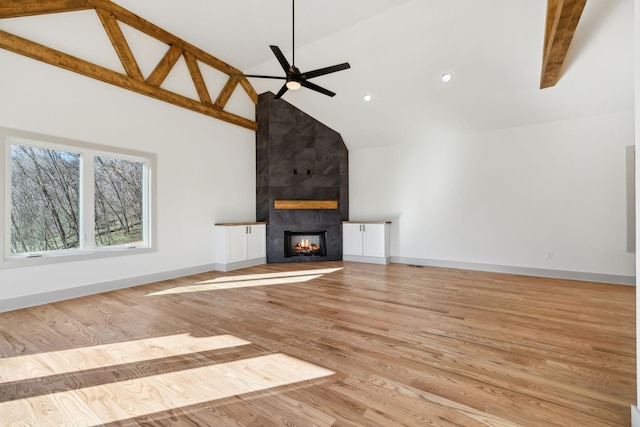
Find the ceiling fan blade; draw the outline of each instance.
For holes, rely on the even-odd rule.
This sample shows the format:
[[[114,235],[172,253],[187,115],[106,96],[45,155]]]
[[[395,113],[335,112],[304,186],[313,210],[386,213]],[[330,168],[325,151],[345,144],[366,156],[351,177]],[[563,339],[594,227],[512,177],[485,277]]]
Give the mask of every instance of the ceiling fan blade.
[[[280,99],[282,95],[286,92],[287,92],[288,89],[285,83],[280,90],[274,97],[274,99]]]
[[[349,62],[337,65],[323,68],[303,73],[299,76],[303,79],[307,79],[316,77],[344,70],[350,68]]]
[[[289,72],[291,66],[290,65],[278,46],[270,45],[270,47],[285,72]]]
[[[279,79],[283,80],[287,78],[284,76],[275,76],[261,75],[241,74],[233,74],[230,76],[239,77],[258,78],[278,79]]]
[[[336,93],[330,91],[315,84],[305,80],[301,80],[300,83],[303,86],[307,88],[318,92],[326,95],[332,97],[336,95]]]

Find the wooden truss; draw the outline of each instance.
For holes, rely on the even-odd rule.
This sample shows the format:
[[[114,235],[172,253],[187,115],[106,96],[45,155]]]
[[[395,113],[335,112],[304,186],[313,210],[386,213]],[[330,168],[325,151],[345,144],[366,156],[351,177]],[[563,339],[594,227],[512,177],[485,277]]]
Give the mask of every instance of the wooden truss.
[[[0,18],[16,17],[94,9],[98,16],[121,62],[126,74],[122,74],[4,31],[0,30],[0,47],[89,77],[133,91],[237,125],[253,130],[257,130],[257,123],[246,118],[224,111],[225,106],[239,83],[253,103],[257,104],[258,100],[257,93],[246,78],[236,76],[242,72],[222,61],[108,0],[5,0],[0,3]],[[131,50],[119,26],[118,21],[128,25],[168,45],[168,50],[150,75],[145,79]],[[200,100],[195,100],[159,87],[181,56],[184,58]],[[215,100],[211,98],[200,69],[198,61],[230,76]]]

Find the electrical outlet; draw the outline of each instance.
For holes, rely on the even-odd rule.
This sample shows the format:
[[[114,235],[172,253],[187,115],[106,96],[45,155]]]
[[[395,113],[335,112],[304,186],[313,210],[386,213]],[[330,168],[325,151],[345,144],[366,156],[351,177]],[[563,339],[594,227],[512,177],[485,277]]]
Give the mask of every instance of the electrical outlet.
[[[553,259],[554,257],[554,252],[551,250],[547,250],[545,253],[546,260],[547,259]]]

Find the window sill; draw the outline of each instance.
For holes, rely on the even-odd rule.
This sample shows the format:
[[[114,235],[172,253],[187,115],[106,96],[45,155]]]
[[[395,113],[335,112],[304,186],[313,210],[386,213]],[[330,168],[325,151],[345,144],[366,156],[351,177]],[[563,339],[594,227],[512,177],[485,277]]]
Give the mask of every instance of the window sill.
[[[119,256],[141,254],[154,252],[155,248],[147,246],[126,247],[125,246],[114,248],[99,248],[91,250],[78,250],[59,252],[51,252],[11,255],[0,261],[0,269],[18,268],[51,264],[108,258]]]

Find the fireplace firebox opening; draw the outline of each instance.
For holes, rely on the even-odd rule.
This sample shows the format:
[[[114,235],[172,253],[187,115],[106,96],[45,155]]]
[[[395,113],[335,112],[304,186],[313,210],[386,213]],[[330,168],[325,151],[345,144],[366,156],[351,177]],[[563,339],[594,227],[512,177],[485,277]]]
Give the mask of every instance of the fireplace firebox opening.
[[[326,231],[284,231],[284,244],[285,257],[310,256],[326,256]]]

